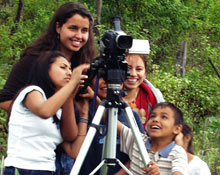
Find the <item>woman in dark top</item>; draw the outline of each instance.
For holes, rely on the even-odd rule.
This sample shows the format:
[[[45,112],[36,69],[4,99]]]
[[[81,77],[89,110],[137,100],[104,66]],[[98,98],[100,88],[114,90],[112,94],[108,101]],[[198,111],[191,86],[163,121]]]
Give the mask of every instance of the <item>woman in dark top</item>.
[[[50,22],[45,32],[41,34],[41,36],[21,53],[21,58],[14,66],[3,89],[0,92],[0,108],[8,111],[9,107],[14,96],[17,94],[18,90],[27,85],[28,76],[32,66],[41,53],[51,50],[58,50],[64,53],[71,64],[72,69],[79,65],[83,63],[90,63],[93,58],[94,58],[96,53],[93,34],[93,19],[91,15],[88,11],[82,4],[73,2],[69,2],[62,5],[56,12]]]

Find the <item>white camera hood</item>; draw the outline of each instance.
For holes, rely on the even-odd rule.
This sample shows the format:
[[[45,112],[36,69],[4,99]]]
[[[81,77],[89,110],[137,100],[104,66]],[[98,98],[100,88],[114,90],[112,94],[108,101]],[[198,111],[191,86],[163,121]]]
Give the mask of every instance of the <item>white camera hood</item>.
[[[137,39],[133,39],[132,47],[129,49],[128,48],[128,53],[131,54],[149,54],[150,52],[150,48],[149,41],[147,40]]]

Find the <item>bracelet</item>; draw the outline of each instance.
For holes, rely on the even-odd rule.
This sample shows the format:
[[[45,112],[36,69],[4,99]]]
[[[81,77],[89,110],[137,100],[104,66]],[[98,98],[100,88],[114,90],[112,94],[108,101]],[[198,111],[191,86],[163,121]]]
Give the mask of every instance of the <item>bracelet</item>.
[[[83,118],[79,118],[79,122],[87,123],[88,125],[88,119]]]
[[[86,136],[86,133],[85,135],[83,134],[78,134],[78,136]]]

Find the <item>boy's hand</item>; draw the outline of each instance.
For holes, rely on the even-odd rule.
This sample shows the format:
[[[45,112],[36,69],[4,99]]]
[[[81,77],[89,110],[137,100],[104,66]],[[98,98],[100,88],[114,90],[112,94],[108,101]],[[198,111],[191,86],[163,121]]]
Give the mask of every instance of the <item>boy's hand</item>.
[[[143,168],[143,169],[146,173],[148,175],[160,175],[160,171],[159,168],[155,162],[151,161],[150,161],[147,168]]]

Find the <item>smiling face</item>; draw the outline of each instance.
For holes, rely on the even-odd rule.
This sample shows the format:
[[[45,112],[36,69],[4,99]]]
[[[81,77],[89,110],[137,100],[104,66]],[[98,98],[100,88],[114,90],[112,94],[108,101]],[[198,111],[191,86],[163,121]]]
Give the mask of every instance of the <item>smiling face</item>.
[[[56,30],[60,37],[61,46],[60,50],[65,53],[68,57],[69,58],[72,56],[73,52],[77,52],[78,51],[87,43],[89,36],[89,26],[90,24],[89,19],[78,14],[76,14],[69,18],[61,27],[58,22],[56,26]]]
[[[141,55],[127,55],[126,58],[127,63],[128,61],[128,66],[130,73],[130,77],[129,75],[124,83],[126,88],[129,90],[135,89],[139,87],[142,83],[146,76],[146,72],[145,65],[143,59],[139,56]]]
[[[107,85],[104,79],[102,77],[101,79],[100,77],[98,86],[97,95],[102,99],[106,99],[107,97]],[[93,87],[93,90],[95,88],[96,78],[94,78],[92,83]]]
[[[171,140],[173,140],[174,136],[180,133],[182,128],[181,125],[175,125],[175,121],[174,112],[168,107],[161,107],[159,106],[152,111],[149,117],[146,125],[147,129],[147,132],[151,138],[156,139],[165,138]]]
[[[66,58],[62,57],[57,57],[55,61],[55,62],[52,63],[48,72],[50,77],[52,81],[56,87],[57,90],[65,85],[70,81],[72,72],[71,69],[70,65]]]

